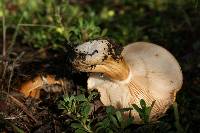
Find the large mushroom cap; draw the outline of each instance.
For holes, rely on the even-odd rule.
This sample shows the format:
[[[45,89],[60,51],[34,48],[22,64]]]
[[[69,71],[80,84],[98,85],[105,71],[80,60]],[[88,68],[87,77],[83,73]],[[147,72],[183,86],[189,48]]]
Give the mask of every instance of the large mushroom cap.
[[[164,114],[165,112],[174,101],[176,92],[181,88],[182,82],[182,73],[179,65],[175,58],[165,49],[157,45],[149,43],[143,42],[139,42],[130,44],[124,47],[121,55],[117,55],[117,60],[112,57],[108,51],[107,47],[108,43],[113,55],[114,55],[116,50],[112,50],[113,48],[111,43],[105,40],[98,40],[91,43],[85,43],[77,47],[77,54],[81,55],[83,50],[86,58],[78,58],[74,63],[77,68],[82,71],[96,72],[90,76],[88,80],[88,89],[96,89],[100,92],[101,96],[101,100],[104,105],[111,105],[117,108],[122,108],[129,107],[133,104],[140,106],[139,102],[143,98],[149,107],[154,100],[155,102],[154,106],[150,115],[150,121],[154,121]],[[137,112],[134,109],[131,113],[136,123],[142,122]],[[95,50],[100,51],[99,54],[93,55]],[[103,58],[101,57],[110,57],[108,58]],[[98,73],[104,73],[102,75]]]
[[[182,74],[181,69],[178,63],[171,53],[170,53],[165,49],[157,45],[151,43],[143,42],[137,42],[128,45],[124,47],[122,54],[132,73],[134,82],[138,84],[141,88],[145,88],[150,89],[152,93],[155,93],[155,96],[159,96],[163,97],[162,93],[166,93],[170,91],[177,91],[181,88],[182,84]]]

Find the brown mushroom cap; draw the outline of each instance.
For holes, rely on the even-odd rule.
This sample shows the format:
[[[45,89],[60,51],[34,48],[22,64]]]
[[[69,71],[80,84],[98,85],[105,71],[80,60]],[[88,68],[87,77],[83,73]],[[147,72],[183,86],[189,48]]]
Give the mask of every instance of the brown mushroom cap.
[[[54,85],[58,84],[59,85],[63,85],[63,81],[61,80],[56,80],[55,76],[51,75],[44,75],[46,76],[40,75],[38,75],[31,80],[29,80],[22,84],[19,90],[20,92],[20,93],[24,94],[25,97],[29,97],[29,96],[34,98],[37,99],[40,97],[40,93],[41,89],[45,88],[45,84],[46,86],[49,85]],[[59,89],[54,88],[56,89],[50,91],[57,92],[62,91]],[[50,90],[45,90],[48,91]]]
[[[81,71],[88,72],[96,72],[105,73],[103,74],[113,79],[122,80],[126,78],[127,78],[129,71],[127,66],[122,56],[121,57],[122,48],[117,45],[113,44],[106,40],[96,40],[88,42],[78,46],[75,50],[76,54],[77,53],[73,63],[74,66]]]
[[[182,74],[181,69],[178,63],[174,57],[165,49],[157,45],[145,42],[138,42],[130,44],[124,47],[124,49],[119,57],[119,60],[115,60],[115,59],[111,57],[104,60],[99,60],[103,55],[110,56],[104,50],[100,52],[95,56],[91,55],[87,55],[87,52],[93,53],[96,49],[94,48],[100,49],[99,47],[103,46],[105,49],[107,41],[98,40],[94,43],[92,42],[81,45],[77,48],[79,52],[84,49],[86,54],[86,64],[84,60],[78,59],[77,58],[78,62],[83,62],[79,64],[74,63],[77,68],[82,71],[82,64],[86,65],[87,63],[88,68],[84,67],[83,71],[92,72],[98,72],[91,75],[88,80],[88,89],[96,89],[100,92],[101,96],[101,100],[104,105],[111,105],[117,108],[121,108],[130,107],[133,103],[139,106],[139,100],[144,99],[149,107],[153,101],[156,101],[154,106],[150,115],[150,121],[154,121],[164,114],[165,112],[174,101],[176,92],[181,88],[182,84]],[[137,112],[133,110],[131,113],[134,118],[134,121],[137,123],[142,122]],[[95,67],[91,69],[90,64],[90,60]],[[83,47],[88,47],[92,46],[93,48],[88,49]],[[98,60],[95,63],[95,58]]]

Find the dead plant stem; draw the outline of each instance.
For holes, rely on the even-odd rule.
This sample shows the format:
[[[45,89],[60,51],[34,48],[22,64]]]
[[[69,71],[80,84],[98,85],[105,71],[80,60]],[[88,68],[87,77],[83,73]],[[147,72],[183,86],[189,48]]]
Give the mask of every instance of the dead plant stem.
[[[14,69],[16,66],[17,62],[21,59],[24,54],[24,52],[23,52],[13,61],[12,66],[12,68],[10,69],[12,69],[9,77],[8,86],[8,94],[10,89],[10,88],[13,75],[14,75]]]
[[[3,6],[2,4],[3,8],[3,15],[2,19],[3,33],[3,49],[2,53],[3,57],[3,62],[4,64],[4,60],[6,56],[6,31],[5,18],[5,13],[4,0],[3,2]]]

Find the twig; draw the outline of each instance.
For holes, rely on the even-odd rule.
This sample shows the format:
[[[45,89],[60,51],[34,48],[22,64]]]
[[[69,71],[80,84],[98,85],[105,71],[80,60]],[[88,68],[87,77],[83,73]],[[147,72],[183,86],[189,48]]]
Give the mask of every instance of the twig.
[[[12,38],[12,40],[11,44],[8,48],[8,54],[10,54],[12,50],[12,48],[14,45],[15,44],[17,35],[19,30],[20,24],[22,22],[23,18],[24,15],[22,15],[19,20],[16,27],[14,34]]]
[[[3,15],[2,19],[3,33],[3,52],[2,50],[3,57],[3,61],[4,63],[4,59],[6,56],[6,31],[5,18],[5,9],[4,0],[2,5],[3,9]]]
[[[2,91],[4,86],[3,82],[5,78],[6,73],[8,64],[7,60],[3,65],[3,73],[1,77],[1,89]]]
[[[58,26],[50,25],[45,25],[41,24],[43,25],[39,24],[19,24],[19,26],[30,27],[38,27],[51,28],[56,28]]]
[[[185,22],[187,23],[190,30],[191,31],[193,32],[194,30],[191,20],[189,16],[186,11],[182,8],[180,8],[180,9],[183,14],[184,19],[185,17]]]
[[[14,73],[14,69],[16,65],[17,61],[19,61],[22,57],[24,54],[24,52],[23,52],[13,61],[12,65],[12,69],[11,73],[9,77],[8,88],[8,93],[10,88],[12,78]]]
[[[27,107],[17,99],[6,92],[2,92],[5,94],[18,106],[32,119],[35,123],[38,123],[38,120],[34,117],[30,111],[28,111]]]
[[[12,130],[16,133],[26,133],[24,131],[13,124],[6,119],[0,116],[1,123],[2,122],[6,123],[6,125],[8,125],[14,129]]]
[[[7,53],[6,55],[6,32],[5,17],[5,4],[4,0],[3,0],[2,5],[3,13],[2,20],[2,24],[3,28],[2,26],[3,30],[3,42],[2,57],[2,67],[3,65],[2,69],[3,67],[3,72],[1,78],[1,91],[3,89],[4,85],[2,84],[3,82],[6,71],[8,64],[6,57]]]
[[[21,26],[24,27],[39,27],[52,28],[56,28],[56,26],[48,25],[33,24],[21,24],[21,23],[23,19],[24,15],[22,15],[18,22],[15,32],[13,36],[11,44],[8,49],[8,53],[10,53],[12,51],[12,47],[13,47],[16,41],[16,39],[19,29]]]
[[[3,118],[6,120],[12,120],[20,118],[22,118],[26,115],[22,115],[22,112],[24,111],[20,112],[18,116],[13,116]]]

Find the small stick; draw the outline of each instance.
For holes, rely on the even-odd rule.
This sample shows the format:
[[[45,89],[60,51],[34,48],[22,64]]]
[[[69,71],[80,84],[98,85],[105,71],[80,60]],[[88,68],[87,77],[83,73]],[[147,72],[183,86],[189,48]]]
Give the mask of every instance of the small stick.
[[[25,112],[35,123],[38,123],[38,120],[34,117],[30,111],[28,111],[27,107],[17,99],[6,92],[4,92],[11,100]]]
[[[13,62],[12,67],[12,69],[11,73],[9,77],[8,88],[8,92],[9,92],[11,84],[11,81],[14,74],[14,69],[17,63],[17,61],[21,59],[24,54],[24,52],[22,52]]]
[[[19,26],[28,27],[38,27],[51,28],[57,28],[57,26],[51,25],[37,24],[33,24],[29,23],[31,24],[27,23],[22,23],[24,24],[19,24]]]
[[[20,28],[19,25],[22,21],[24,16],[24,13],[20,18],[16,26],[16,28],[13,36],[12,37],[11,45],[8,47],[8,56],[10,54],[14,45],[16,41],[16,38],[18,34],[19,28]]]
[[[3,6],[2,26],[3,26],[3,51],[2,51],[2,54],[3,54],[3,62],[4,62],[4,58],[6,57],[6,25],[5,25],[5,6],[4,3],[3,4],[2,6]],[[4,1],[3,1],[4,2]]]
[[[8,65],[8,61],[3,59],[4,60],[3,63],[3,72],[1,78],[1,90],[3,90],[4,86],[3,81],[4,81],[7,70]],[[4,63],[4,61],[5,61],[5,62]]]
[[[2,6],[3,12],[2,21],[3,35],[3,41],[2,56],[2,60],[3,72],[1,78],[1,85],[2,83],[1,87],[1,91],[3,87],[2,81],[3,82],[7,67],[8,63],[6,57],[6,32],[5,17],[5,4],[3,0]]]

